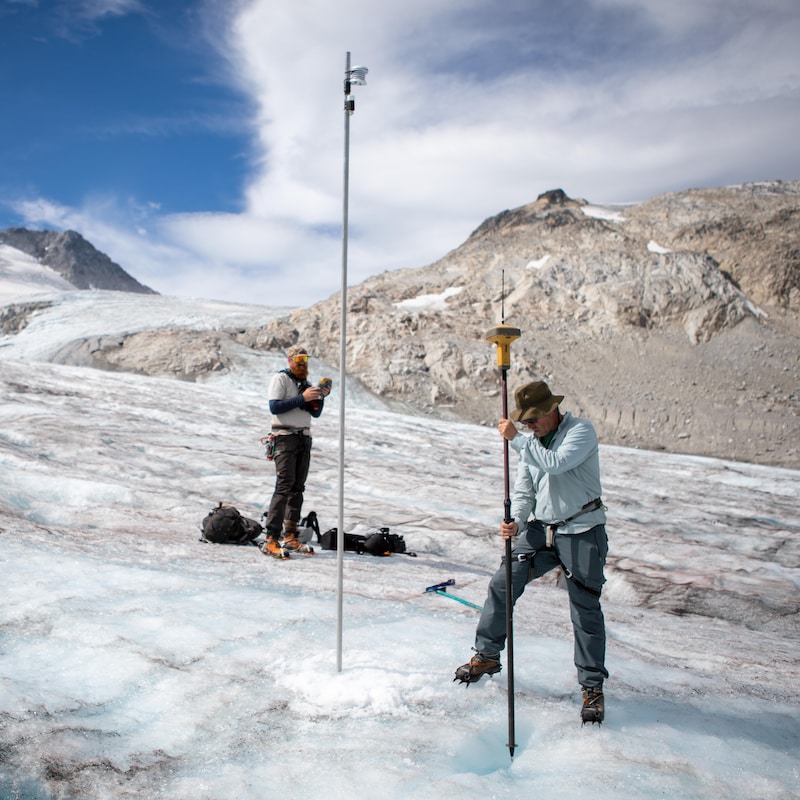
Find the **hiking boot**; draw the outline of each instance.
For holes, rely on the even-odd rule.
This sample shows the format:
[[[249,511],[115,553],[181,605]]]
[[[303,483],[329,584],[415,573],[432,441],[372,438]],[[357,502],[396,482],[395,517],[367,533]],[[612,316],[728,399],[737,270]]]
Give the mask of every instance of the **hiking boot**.
[[[289,558],[289,552],[283,547],[277,539],[271,538],[267,538],[260,548],[265,555],[269,555],[277,559],[284,559]]]
[[[313,547],[300,541],[296,534],[287,534],[283,540],[283,548],[290,553],[298,553],[306,555],[310,555],[314,553]]]
[[[472,657],[468,663],[461,666],[456,670],[454,680],[463,683],[468,684],[476,682],[484,675],[491,675],[499,672],[502,668],[498,655],[488,655],[478,652]]]
[[[604,719],[604,697],[602,685],[597,687],[583,687],[583,703],[581,713],[582,724],[595,723],[601,724]]]

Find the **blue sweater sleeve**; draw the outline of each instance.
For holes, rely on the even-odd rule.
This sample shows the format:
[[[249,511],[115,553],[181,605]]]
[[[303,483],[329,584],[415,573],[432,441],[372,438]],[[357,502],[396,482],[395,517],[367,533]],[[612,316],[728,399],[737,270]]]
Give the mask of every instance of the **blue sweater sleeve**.
[[[301,393],[298,395],[293,397],[282,399],[273,399],[269,400],[269,404],[270,414],[277,415],[285,413],[295,408],[301,407],[305,402]]]

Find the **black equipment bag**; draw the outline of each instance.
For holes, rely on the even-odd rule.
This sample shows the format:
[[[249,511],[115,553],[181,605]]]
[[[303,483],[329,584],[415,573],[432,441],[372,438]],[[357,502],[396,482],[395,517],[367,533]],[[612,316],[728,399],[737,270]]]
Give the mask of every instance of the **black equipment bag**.
[[[229,504],[221,502],[202,521],[202,540],[220,544],[249,544],[261,534],[263,530],[261,524],[254,520],[241,515],[238,510]]]
[[[365,552],[378,556],[386,556],[396,553],[406,553],[406,545],[403,537],[396,534],[391,534],[389,528],[382,528],[368,536],[365,542],[364,547]]]
[[[378,556],[386,556],[396,553],[406,553],[406,545],[403,537],[389,532],[389,528],[381,528],[377,531],[366,535],[345,533],[344,544],[344,550],[355,552],[360,554],[367,553]],[[338,529],[333,527],[317,538],[322,548],[328,550],[336,550],[338,546]]]
[[[361,535],[344,533],[344,550],[360,553],[365,552],[364,547],[367,538]],[[317,537],[323,550],[336,550],[338,547],[338,528],[332,528]]]

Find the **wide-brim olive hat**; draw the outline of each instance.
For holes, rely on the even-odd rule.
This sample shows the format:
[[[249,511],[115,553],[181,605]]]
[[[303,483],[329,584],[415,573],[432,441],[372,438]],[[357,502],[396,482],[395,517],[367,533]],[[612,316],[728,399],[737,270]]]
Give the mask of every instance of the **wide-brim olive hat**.
[[[536,381],[517,388],[514,393],[516,409],[510,413],[510,419],[517,422],[523,422],[528,419],[546,416],[556,409],[565,396],[553,395],[545,381]]]

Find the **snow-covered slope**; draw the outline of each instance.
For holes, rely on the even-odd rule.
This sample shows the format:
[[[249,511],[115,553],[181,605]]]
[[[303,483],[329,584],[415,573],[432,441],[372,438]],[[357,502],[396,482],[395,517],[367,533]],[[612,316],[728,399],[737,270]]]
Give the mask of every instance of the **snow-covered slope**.
[[[798,612],[800,474],[791,471],[605,446],[602,453],[611,553],[604,604],[609,632],[607,722],[600,728],[580,728],[567,599],[552,579],[531,585],[515,611],[516,756],[508,754],[506,672],[467,689],[452,683],[453,670],[470,656],[477,611],[424,589],[452,577],[452,593],[479,605],[503,549],[494,531],[502,511],[502,445],[494,430],[388,413],[348,394],[345,469],[345,518],[348,531],[388,525],[417,556],[345,556],[343,669],[336,671],[336,555],[326,551],[280,563],[251,548],[200,544],[199,523],[214,503],[223,497],[257,519],[271,492],[275,474],[257,442],[267,423],[264,393],[276,355],[204,385],[48,364],[32,359],[80,331],[157,323],[169,316],[154,297],[85,292],[65,294],[0,349],[0,553],[4,593],[0,622],[0,797],[41,798],[383,798],[796,798],[800,736]],[[323,529],[336,525],[339,399],[337,390],[316,425],[306,510],[317,510]],[[219,305],[173,300],[171,312],[225,327],[230,318]],[[243,307],[232,314],[269,314],[265,309]]]
[[[16,249],[4,244],[0,244],[0,306],[17,300],[34,298],[42,294],[66,291],[76,288],[52,269],[41,266],[35,259]]]

